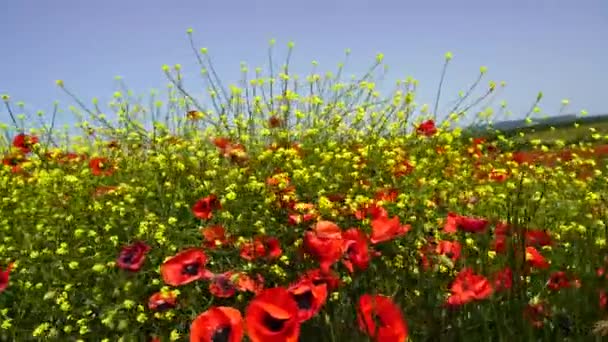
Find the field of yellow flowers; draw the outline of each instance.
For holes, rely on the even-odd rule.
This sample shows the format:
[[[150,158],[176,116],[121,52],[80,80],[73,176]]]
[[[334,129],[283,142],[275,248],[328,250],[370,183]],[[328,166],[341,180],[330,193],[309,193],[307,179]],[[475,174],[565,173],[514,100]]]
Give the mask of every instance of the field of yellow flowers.
[[[548,148],[532,140],[532,150],[514,151],[510,139],[473,137],[454,125],[469,109],[463,101],[442,121],[415,103],[416,80],[399,81],[397,89],[385,98],[376,91],[373,76],[382,62],[382,55],[362,79],[343,81],[339,72],[322,76],[314,72],[303,81],[288,72],[288,64],[278,73],[246,80],[239,86],[223,87],[214,72],[207,50],[195,51],[209,87],[209,109],[200,104],[183,87],[180,66],[162,68],[171,81],[169,101],[146,108],[125,93],[117,92],[111,105],[118,120],[108,120],[94,100],[92,108],[79,99],[60,81],[56,82],[80,105],[77,126],[84,134],[66,137],[53,129],[54,118],[44,127],[28,129],[7,95],[2,98],[12,121],[3,125],[5,137],[0,174],[0,341],[250,341],[254,342],[309,341],[599,341],[608,331],[607,250],[608,186],[605,176],[606,137],[594,134],[593,142]],[[481,100],[497,89],[491,81]]]

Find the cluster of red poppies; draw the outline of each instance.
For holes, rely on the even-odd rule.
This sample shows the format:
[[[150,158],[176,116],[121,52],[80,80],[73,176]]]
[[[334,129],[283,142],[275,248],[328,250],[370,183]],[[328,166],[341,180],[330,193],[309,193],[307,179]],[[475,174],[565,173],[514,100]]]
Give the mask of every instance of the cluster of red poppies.
[[[409,226],[400,224],[398,217],[389,218],[386,210],[375,203],[357,211],[354,215],[362,219],[371,217],[372,234],[369,238],[361,229],[353,228],[343,231],[332,221],[318,220],[303,236],[303,251],[318,261],[320,268],[307,271],[294,283],[286,287],[264,288],[264,278],[259,274],[252,277],[243,272],[230,271],[216,274],[207,269],[208,257],[204,250],[197,247],[184,249],[162,263],[160,270],[164,283],[171,286],[181,286],[200,280],[209,281],[209,293],[220,298],[229,298],[240,292],[253,292],[255,296],[248,305],[243,319],[239,311],[229,307],[213,307],[202,313],[192,322],[190,334],[192,341],[213,341],[222,336],[230,341],[240,341],[245,328],[251,341],[297,341],[301,322],[307,321],[319,312],[327,300],[328,294],[339,286],[339,277],[329,268],[340,260],[351,272],[367,269],[371,256],[379,254],[369,249],[369,245],[387,241],[403,235],[409,230]],[[359,300],[358,321],[362,330],[379,341],[403,341],[407,335],[407,326],[398,307],[390,298],[380,295],[364,295]],[[257,236],[252,241],[240,245],[240,256],[245,260],[264,258],[269,261],[275,260],[283,254],[279,240],[273,237]],[[121,249],[117,262],[118,267],[131,271],[140,270],[150,249],[144,242],[136,242]],[[203,245],[211,249],[232,244],[235,239],[227,236],[223,226],[215,225],[202,229]],[[197,201],[192,207],[193,215],[202,220],[209,220],[222,206],[215,195],[209,195]],[[157,292],[150,297],[148,305],[152,311],[176,306],[177,300],[173,292]],[[396,193],[381,191],[377,197],[385,200],[396,198]],[[296,203],[292,208],[310,208]]]

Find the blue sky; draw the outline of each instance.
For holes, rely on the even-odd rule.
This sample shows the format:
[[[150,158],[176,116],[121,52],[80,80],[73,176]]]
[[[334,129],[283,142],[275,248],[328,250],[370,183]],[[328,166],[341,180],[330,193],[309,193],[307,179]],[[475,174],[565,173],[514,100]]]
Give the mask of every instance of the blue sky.
[[[361,74],[372,64],[377,53],[382,52],[390,69],[387,82],[411,75],[421,82],[417,102],[433,104],[445,52],[451,51],[455,57],[447,73],[441,109],[474,81],[482,64],[488,67],[488,79],[507,81],[507,87],[497,101],[506,100],[515,117],[521,117],[528,109],[540,90],[546,94],[541,106],[545,115],[558,112],[562,98],[570,99],[570,113],[585,109],[591,114],[608,113],[605,79],[608,75],[608,0],[566,1],[562,0],[458,1],[386,1],[322,1],[318,0],[298,1],[160,1],[4,0],[0,13],[0,32],[2,36],[0,59],[0,93],[8,93],[16,101],[24,101],[32,114],[37,110],[51,111],[53,100],[59,100],[64,111],[60,122],[70,122],[71,114],[66,110],[72,101],[55,86],[54,81],[60,79],[88,103],[95,96],[107,102],[115,89],[114,75],[122,75],[135,94],[147,94],[151,88],[164,89],[167,82],[160,68],[164,64],[182,64],[189,84],[195,93],[202,93],[202,82],[198,81],[198,70],[185,31],[192,26],[198,47],[208,47],[220,75],[227,83],[239,81],[239,64],[242,60],[252,67],[267,67],[267,49],[269,38],[277,39],[277,58],[284,57],[287,41],[294,40],[296,47],[291,69],[301,75],[308,74],[312,60],[318,60],[320,71],[335,70],[346,48],[353,50],[346,72]],[[1,108],[0,121],[8,122],[8,113]]]

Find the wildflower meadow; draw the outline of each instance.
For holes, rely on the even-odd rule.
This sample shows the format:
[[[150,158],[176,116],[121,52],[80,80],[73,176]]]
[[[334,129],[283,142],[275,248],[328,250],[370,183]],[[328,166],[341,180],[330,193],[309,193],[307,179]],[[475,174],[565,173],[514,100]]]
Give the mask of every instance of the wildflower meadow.
[[[74,101],[72,130],[57,125],[57,112],[30,116],[10,95],[2,95],[0,194],[0,341],[154,341],[261,342],[330,341],[600,341],[608,332],[608,248],[608,184],[605,178],[608,137],[587,127],[579,142],[560,137],[550,141],[492,130],[492,120],[508,108],[503,102],[495,110],[492,102],[505,83],[485,80],[486,68],[447,113],[437,113],[437,104],[417,104],[418,81],[411,78],[398,81],[388,94],[381,94],[378,85],[386,70],[380,53],[367,71],[353,79],[343,73],[343,62],[332,72],[321,72],[315,62],[311,73],[299,78],[289,67],[295,44],[289,42],[282,68],[273,68],[277,46],[272,40],[268,49],[269,71],[241,65],[242,80],[225,85],[214,69],[210,51],[196,46],[191,29],[188,34],[207,95],[200,99],[184,86],[182,66],[162,66],[171,86],[143,101],[126,88],[115,91],[106,111],[98,100],[80,99],[67,80],[56,83]],[[525,117],[532,121],[543,95],[532,94],[531,108]],[[466,120],[489,128],[476,131],[461,123]],[[442,76],[452,61],[452,54],[446,53]]]

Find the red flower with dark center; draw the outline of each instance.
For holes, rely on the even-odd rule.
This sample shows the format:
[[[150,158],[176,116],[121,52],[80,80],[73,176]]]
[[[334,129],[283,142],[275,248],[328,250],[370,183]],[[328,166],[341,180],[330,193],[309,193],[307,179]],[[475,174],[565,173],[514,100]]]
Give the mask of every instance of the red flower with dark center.
[[[173,286],[178,286],[183,285],[202,279],[209,279],[214,276],[210,271],[204,268],[207,262],[207,257],[203,251],[197,248],[190,248],[180,252],[167,260],[161,265],[160,270],[163,280],[167,284]]]
[[[392,218],[384,217],[374,218],[371,223],[372,228],[372,232],[370,240],[372,244],[376,244],[380,242],[388,241],[393,239],[404,235],[411,229],[411,225],[401,225],[398,215]]]
[[[134,272],[139,271],[145,261],[145,257],[150,248],[145,242],[137,241],[130,245],[123,247],[117,259],[117,266],[122,269],[132,271]]]
[[[10,273],[12,269],[13,265],[13,263],[9,263],[5,270],[0,269],[0,293],[4,291],[8,286]]]
[[[108,159],[103,157],[94,157],[89,162],[89,166],[93,175],[98,176],[111,176],[115,171],[114,167]]]
[[[36,136],[30,135],[28,135],[24,133],[19,133],[21,134],[16,135],[13,140],[12,145],[17,148],[24,154],[31,152],[33,146],[39,142],[39,140]]]
[[[155,311],[162,311],[170,309],[176,307],[176,298],[175,294],[171,291],[166,293],[161,292],[157,292],[152,295],[149,299],[148,304],[148,309]]]
[[[213,210],[218,210],[222,208],[220,202],[214,194],[212,194],[198,200],[192,207],[192,211],[195,217],[200,219],[205,220],[209,219],[213,217]]]
[[[552,273],[548,282],[547,281],[547,286],[550,290],[554,291],[558,291],[563,288],[567,288],[571,286],[571,283],[569,278],[564,271],[558,271],[553,273]]]
[[[214,275],[209,285],[209,290],[212,295],[219,298],[230,298],[236,293],[236,289],[235,285],[232,281],[232,277],[233,273],[229,271],[224,273]]]
[[[511,289],[513,281],[513,275],[512,271],[509,267],[505,267],[504,269],[499,271],[495,273],[494,278],[494,288],[496,292],[505,291]]]
[[[204,244],[207,248],[214,249],[219,247],[224,246],[232,242],[231,239],[227,238],[225,230],[223,226],[219,225],[212,226],[201,229],[201,232],[205,241]]]
[[[365,271],[369,265],[370,259],[367,236],[360,229],[352,228],[343,232],[342,235],[345,245],[344,249],[345,251],[345,257],[342,262],[352,274],[355,269]]]
[[[241,246],[240,253],[241,258],[251,261],[260,258],[265,258],[269,260],[273,260],[278,258],[282,255],[282,251],[279,240],[275,237],[259,236],[260,237],[255,237],[253,242],[244,244],[245,245]]]
[[[249,339],[253,342],[281,341],[282,342],[297,342],[299,337],[300,325],[298,318],[298,305],[291,295],[285,288],[279,287],[264,290],[254,298],[250,302],[246,310],[246,326]]]
[[[292,297],[296,301],[298,308],[298,318],[299,322],[304,322],[316,315],[319,311],[326,301],[328,292],[326,284],[315,285],[311,280],[303,276],[297,283],[289,287],[288,290]]]
[[[447,298],[447,304],[453,306],[457,306],[465,304],[475,300],[482,300],[490,296],[493,291],[491,284],[485,277],[475,274],[471,268],[463,268],[459,273],[453,282],[450,288],[451,295]]]
[[[449,233],[455,233],[459,230],[466,232],[479,233],[485,231],[488,225],[488,220],[480,218],[470,217],[460,215],[450,212],[447,217],[446,222],[444,226],[444,232]]]
[[[608,305],[608,294],[603,290],[599,290],[599,307],[601,310],[605,310]]]
[[[317,259],[323,272],[328,272],[330,267],[341,258],[344,252],[344,243],[341,230],[336,224],[330,221],[318,221],[312,228],[304,234],[303,245],[306,252]]]
[[[526,247],[526,255],[525,257],[529,264],[534,267],[537,268],[541,269],[545,269],[549,267],[549,262],[538,252],[536,248],[529,246],[531,247]]]
[[[331,272],[324,272],[320,269],[314,269],[307,271],[304,275],[305,277],[311,280],[314,285],[319,285],[323,284],[327,285],[328,291],[333,291],[337,289],[340,285],[340,280],[339,276],[335,273]]]
[[[405,342],[408,335],[408,328],[406,323],[403,318],[401,311],[397,305],[388,297],[383,295],[373,295],[365,294],[360,297],[357,313],[357,319],[360,330],[365,333],[376,341],[381,342]]]
[[[437,129],[435,126],[435,122],[432,120],[426,120],[418,125],[416,128],[416,132],[421,135],[423,135],[429,137],[434,135],[437,133]]]
[[[239,342],[243,339],[244,331],[243,320],[240,312],[236,308],[219,306],[220,307],[212,307],[195,318],[192,323],[190,329],[190,342]]]

